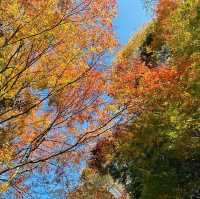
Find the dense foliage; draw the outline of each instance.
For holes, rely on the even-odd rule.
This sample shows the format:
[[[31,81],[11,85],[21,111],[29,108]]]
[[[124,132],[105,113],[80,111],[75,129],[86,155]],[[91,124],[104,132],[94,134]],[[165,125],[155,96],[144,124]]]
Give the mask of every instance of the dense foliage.
[[[110,94],[118,106],[126,104],[128,122],[118,127],[113,133],[113,137],[100,140],[93,152],[90,166],[98,169],[103,173],[110,174],[114,179],[123,184],[129,194],[133,198],[152,199],[156,198],[165,199],[185,199],[195,195],[200,188],[200,87],[200,40],[199,36],[200,24],[200,1],[196,0],[177,1],[171,0],[161,0],[157,2],[155,9],[155,17],[153,21],[138,32],[134,36],[119,54],[113,68],[112,79],[112,84],[110,90]]]
[[[116,13],[116,0],[0,0],[0,156],[0,198],[26,198],[39,197],[45,193],[51,198],[88,199],[112,199],[116,198],[125,199],[183,199],[196,198],[200,191],[200,33],[200,0],[145,0],[146,6],[153,8],[154,16],[153,20],[140,29],[117,54],[111,68],[106,68],[108,64],[106,57],[118,45],[113,32],[112,21]],[[82,170],[81,179],[79,174]]]

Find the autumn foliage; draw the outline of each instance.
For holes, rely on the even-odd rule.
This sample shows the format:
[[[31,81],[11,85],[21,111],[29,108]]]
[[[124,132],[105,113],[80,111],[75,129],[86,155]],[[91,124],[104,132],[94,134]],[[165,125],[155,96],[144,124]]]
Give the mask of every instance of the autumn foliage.
[[[155,5],[155,16],[152,22],[145,26],[132,37],[128,43],[118,54],[114,63],[110,77],[111,82],[109,90],[110,94],[113,98],[113,102],[117,107],[124,106],[127,108],[124,114],[124,121],[112,132],[114,136],[100,140],[91,154],[92,157],[89,166],[97,169],[104,174],[110,174],[115,180],[123,185],[131,198],[152,199],[156,198],[160,199],[195,198],[199,198],[199,188],[200,178],[199,173],[200,163],[200,149],[199,140],[200,136],[199,125],[200,119],[199,114],[200,107],[199,99],[200,95],[199,72],[200,57],[199,50],[199,11],[200,6],[199,1],[188,0],[184,1],[164,0],[159,0]]]
[[[129,42],[118,51],[113,62],[112,67],[108,67],[107,57],[118,44],[111,24],[116,13],[116,0],[2,0],[0,6],[0,157],[0,192],[3,198],[11,197],[40,197],[39,191],[48,195],[52,198],[89,199],[97,198],[146,199],[178,199],[197,198],[200,191],[200,75],[200,0],[145,0],[148,6],[152,5],[154,10],[154,18],[133,35]]]
[[[116,2],[112,0],[84,0],[80,1],[68,0],[2,0],[0,7],[1,16],[0,21],[0,133],[0,152],[1,156],[0,165],[0,188],[1,192],[14,188],[16,196],[21,196],[31,188],[24,181],[33,178],[33,173],[47,174],[52,168],[53,163],[61,170],[66,168],[69,162],[78,163],[81,159],[80,154],[84,153],[84,149],[79,147],[85,143],[90,137],[98,135],[107,123],[107,117],[101,118],[102,110],[101,105],[104,101],[103,96],[105,89],[105,82],[103,78],[104,60],[104,55],[110,53],[117,43],[112,30],[112,20],[115,15],[115,8]],[[59,173],[54,173],[56,179],[58,177]],[[63,192],[67,188],[63,187]]]

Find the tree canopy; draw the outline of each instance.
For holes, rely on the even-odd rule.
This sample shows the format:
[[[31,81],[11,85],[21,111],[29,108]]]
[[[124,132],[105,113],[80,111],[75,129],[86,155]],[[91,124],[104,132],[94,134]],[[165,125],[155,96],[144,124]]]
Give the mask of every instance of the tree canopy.
[[[110,174],[117,181],[124,185],[131,198],[138,198],[146,199],[163,198],[170,199],[197,198],[200,186],[200,177],[199,173],[200,165],[200,133],[199,129],[200,115],[199,96],[200,90],[199,77],[200,55],[199,46],[200,42],[199,37],[199,10],[200,2],[193,0],[180,1],[166,0],[159,0],[155,7],[155,16],[153,21],[136,33],[126,46],[120,51],[114,63],[111,78],[110,94],[113,98],[118,107],[126,104],[127,108],[126,121],[113,131],[113,138],[103,138],[96,146],[92,153],[91,167],[97,168],[103,173]]]
[[[112,20],[116,12],[116,2],[112,0],[83,0],[79,1],[73,0],[2,0],[0,4],[1,15],[0,20],[0,151],[1,155],[0,164],[0,190],[5,191],[12,187],[19,196],[31,188],[26,182],[34,178],[33,174],[39,172],[42,176],[51,171],[55,179],[62,176],[69,163],[78,163],[84,156],[86,149],[83,145],[90,137],[94,137],[101,133],[109,122],[103,107],[106,103],[103,97],[105,90],[105,81],[103,77],[103,72],[106,64],[104,56],[112,51],[117,43],[113,33]],[[66,187],[62,187],[64,192]]]
[[[153,9],[154,16],[152,20],[132,36],[127,44],[120,48],[110,67],[107,57],[119,46],[112,25],[116,12],[117,1],[113,0],[1,0],[0,5],[0,153],[0,197],[6,198],[11,196],[15,198],[38,197],[39,192],[44,190],[49,193],[51,198],[88,199],[112,199],[116,198],[125,199],[179,199],[198,198],[200,194],[200,38],[200,0],[169,0],[145,1],[146,6]]]

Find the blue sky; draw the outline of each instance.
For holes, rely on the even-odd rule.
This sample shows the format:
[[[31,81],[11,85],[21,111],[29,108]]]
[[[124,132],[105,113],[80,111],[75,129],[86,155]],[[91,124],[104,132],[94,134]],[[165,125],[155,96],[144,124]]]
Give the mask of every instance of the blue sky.
[[[148,21],[150,20],[150,15],[148,15],[144,8],[143,0],[118,0],[118,15],[114,22],[114,28],[121,43],[122,44],[126,44],[129,39],[133,33],[137,31],[140,27]]]

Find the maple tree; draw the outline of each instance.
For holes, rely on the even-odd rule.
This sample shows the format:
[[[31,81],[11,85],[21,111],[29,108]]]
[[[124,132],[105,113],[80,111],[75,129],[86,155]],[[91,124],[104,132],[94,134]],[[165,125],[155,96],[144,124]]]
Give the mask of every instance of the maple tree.
[[[68,162],[78,163],[84,150],[83,144],[92,137],[99,136],[105,129],[110,120],[102,113],[105,100],[103,96],[105,91],[105,82],[103,77],[104,55],[110,52],[117,43],[112,31],[112,20],[115,15],[116,0],[84,0],[80,1],[72,0],[2,0],[0,6],[0,107],[0,152],[1,156],[0,165],[0,188],[1,192],[14,188],[18,196],[22,195],[27,192],[29,188],[24,181],[29,178],[37,171],[43,175],[55,165],[63,171],[67,166]]]
[[[200,2],[195,0],[178,1],[170,0],[160,0],[156,2],[155,10],[155,19],[138,32],[131,39],[118,54],[113,66],[112,73],[110,77],[111,82],[110,87],[110,94],[113,98],[113,104],[117,107],[126,106],[127,110],[124,116],[124,122],[113,133],[112,138],[107,138],[98,142],[92,153],[93,158],[90,164],[102,173],[111,175],[114,179],[123,184],[132,198],[152,199],[157,198],[175,199],[180,198],[199,198],[194,194],[199,192],[200,177],[199,174],[200,150],[199,146],[200,141],[199,126],[200,119],[199,110],[200,110],[199,97],[200,90],[199,83],[199,68],[200,62],[199,57],[199,10]]]

